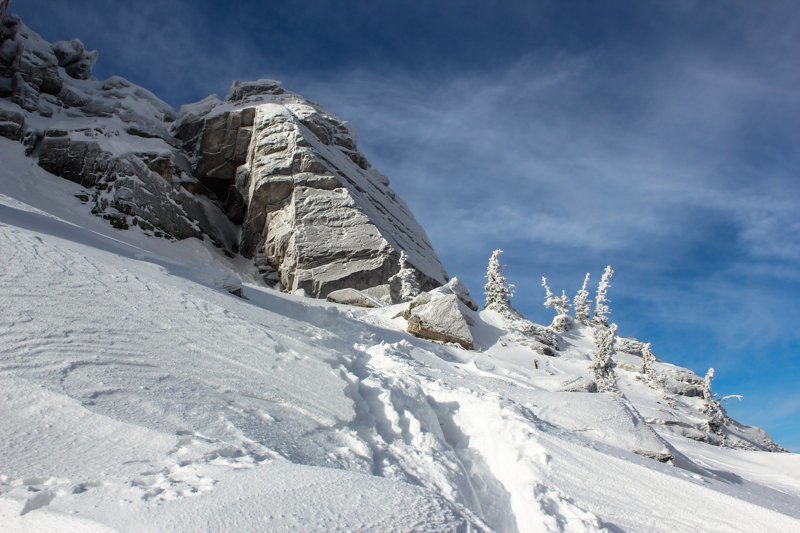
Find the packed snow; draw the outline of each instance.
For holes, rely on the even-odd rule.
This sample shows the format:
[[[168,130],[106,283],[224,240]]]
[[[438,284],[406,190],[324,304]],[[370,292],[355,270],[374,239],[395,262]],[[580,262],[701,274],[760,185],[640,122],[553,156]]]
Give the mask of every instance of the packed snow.
[[[364,310],[264,289],[248,261],[226,257],[209,243],[193,239],[175,242],[149,237],[137,227],[121,232],[87,213],[77,197],[84,191],[77,184],[49,175],[24,156],[21,145],[0,138],[0,506],[0,531],[300,531],[304,530],[395,531],[800,531],[800,455],[721,447],[689,438],[703,423],[703,397],[668,394],[641,372],[642,356],[616,350],[616,391],[588,392],[596,344],[592,326],[576,322],[551,351],[497,309],[470,314],[474,350],[419,339],[406,333],[405,304]],[[728,427],[738,442],[760,446],[761,432],[738,424]],[[658,360],[651,363],[657,375],[673,382],[688,372]]]

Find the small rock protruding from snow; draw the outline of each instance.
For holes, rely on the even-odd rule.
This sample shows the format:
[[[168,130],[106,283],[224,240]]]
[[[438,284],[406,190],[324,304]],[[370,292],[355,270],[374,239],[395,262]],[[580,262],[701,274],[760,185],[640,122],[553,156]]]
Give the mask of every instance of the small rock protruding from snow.
[[[383,307],[382,303],[363,292],[350,288],[346,288],[330,292],[326,299],[331,302],[367,308],[376,308]]]
[[[466,314],[470,311],[459,299],[457,295],[448,291],[435,290],[430,292],[420,294],[410,303],[404,315],[408,323],[407,329],[408,333],[424,339],[450,343],[456,343],[469,350],[473,349],[474,341],[469,326]]]

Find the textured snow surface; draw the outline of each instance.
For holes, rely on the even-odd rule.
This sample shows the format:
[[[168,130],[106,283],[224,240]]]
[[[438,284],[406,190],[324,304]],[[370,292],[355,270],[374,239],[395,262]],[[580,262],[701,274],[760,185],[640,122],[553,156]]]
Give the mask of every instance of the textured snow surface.
[[[617,371],[623,395],[563,392],[590,374],[591,335],[583,327],[566,336],[557,357],[540,355],[537,343],[508,330],[501,316],[488,310],[475,315],[472,333],[478,352],[429,342],[404,334],[403,305],[365,310],[280,293],[251,284],[253,272],[194,238],[175,243],[147,237],[137,228],[119,232],[84,211],[75,197],[80,186],[33,170],[24,175],[0,171],[0,531],[295,531],[318,530],[427,531],[800,531],[800,455],[722,449],[682,437],[663,425],[642,422],[660,410],[684,419],[698,407],[686,402],[668,411],[623,354]],[[663,464],[634,452],[666,450],[674,455],[673,464]],[[235,298],[223,288],[239,282],[247,299]],[[0,155],[17,146],[3,140]]]

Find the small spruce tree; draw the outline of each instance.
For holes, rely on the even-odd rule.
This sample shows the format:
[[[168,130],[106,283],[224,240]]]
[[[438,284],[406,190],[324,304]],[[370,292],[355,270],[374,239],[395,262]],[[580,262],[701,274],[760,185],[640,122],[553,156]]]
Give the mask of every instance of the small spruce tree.
[[[609,300],[607,294],[607,290],[611,285],[610,281],[614,273],[612,268],[609,264],[605,269],[598,286],[595,304],[595,308],[594,321],[601,325],[608,326],[608,315],[611,310],[609,306]]]
[[[710,368],[705,376],[703,384],[703,394],[704,404],[702,410],[708,417],[705,430],[707,440],[714,443],[725,444],[725,436],[724,432],[725,416],[722,408],[718,401],[714,399],[712,388],[712,383],[715,372],[714,368]]]
[[[550,288],[546,277],[542,276],[542,285],[546,292],[544,306],[554,310],[556,314],[550,327],[555,331],[563,332],[569,330],[571,323],[569,316],[569,311],[570,305],[568,296],[562,291],[562,295],[557,297],[553,294]]]
[[[653,364],[656,360],[656,358],[652,350],[651,343],[643,343],[641,352],[642,354],[642,363],[641,372],[644,374],[646,378],[651,384],[658,385],[663,387],[664,383],[660,376],[656,373]]]
[[[576,321],[583,324],[587,324],[590,317],[590,306],[591,302],[589,299],[588,285],[590,281],[590,274],[587,272],[582,287],[573,300],[574,313]]]
[[[613,359],[617,328],[617,324],[613,324],[609,327],[596,328],[595,336],[597,348],[594,354],[592,362],[590,367],[593,371],[598,391],[601,392],[610,392],[616,390],[616,375],[614,369],[615,364]]]
[[[514,286],[508,283],[503,273],[503,267],[500,261],[500,257],[503,251],[497,248],[492,254],[487,268],[485,290],[486,297],[485,308],[503,312],[509,311],[511,307],[510,301],[514,293]]]

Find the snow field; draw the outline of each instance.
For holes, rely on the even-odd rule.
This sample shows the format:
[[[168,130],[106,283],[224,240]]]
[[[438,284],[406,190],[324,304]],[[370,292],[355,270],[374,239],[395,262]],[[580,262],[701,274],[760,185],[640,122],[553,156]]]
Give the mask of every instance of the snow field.
[[[480,313],[472,330],[479,352],[435,344],[406,335],[398,307],[367,311],[278,293],[250,284],[251,272],[198,241],[170,242],[148,238],[135,229],[120,233],[85,213],[70,195],[81,188],[22,166],[17,174],[0,173],[0,454],[0,529],[7,531],[300,530],[499,531],[800,531],[800,466],[795,455],[722,449],[683,438],[643,421],[658,414],[691,421],[695,398],[668,408],[663,395],[636,377],[634,356],[620,356],[617,372],[622,394],[564,392],[587,376],[594,344],[587,329],[569,332],[557,357],[542,356],[530,342],[509,331],[495,312]],[[665,449],[675,456],[673,464],[663,464],[634,452]],[[221,290],[220,280],[241,279],[245,300]]]

